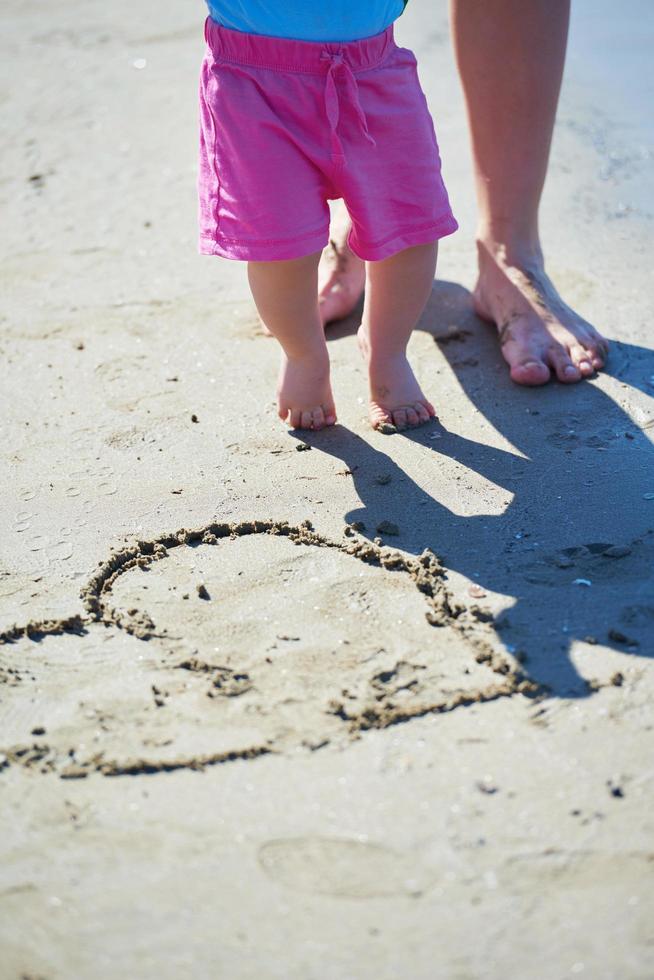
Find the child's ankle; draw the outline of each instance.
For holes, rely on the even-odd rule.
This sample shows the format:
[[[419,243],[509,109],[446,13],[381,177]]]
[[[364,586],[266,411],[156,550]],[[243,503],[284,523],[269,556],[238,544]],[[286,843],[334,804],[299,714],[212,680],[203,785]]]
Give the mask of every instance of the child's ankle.
[[[368,368],[371,370],[382,369],[387,366],[391,366],[407,360],[407,353],[405,347],[392,347],[386,346],[382,348],[368,345],[367,351],[364,351],[366,357]]]
[[[326,344],[323,337],[322,342],[318,341],[314,344],[288,345],[282,348],[286,358],[290,363],[303,364],[313,364],[321,363],[328,367],[329,365],[329,356]]]
[[[398,345],[391,340],[385,340],[381,344],[379,341],[371,342],[370,334],[367,328],[362,324],[358,331],[358,340],[360,349],[370,367],[392,363],[402,359],[406,359],[406,345]]]

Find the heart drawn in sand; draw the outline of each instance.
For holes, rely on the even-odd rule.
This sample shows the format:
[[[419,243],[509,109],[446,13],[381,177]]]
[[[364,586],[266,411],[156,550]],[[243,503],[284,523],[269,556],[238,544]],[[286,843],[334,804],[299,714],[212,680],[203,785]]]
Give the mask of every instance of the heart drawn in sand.
[[[480,609],[457,606],[447,587],[445,570],[431,550],[415,558],[364,540],[347,527],[341,542],[316,532],[308,521],[298,527],[275,521],[253,521],[182,530],[117,550],[101,565],[81,593],[86,614],[13,628],[0,637],[2,643],[16,645],[16,664],[28,664],[42,691],[42,705],[56,704],[53,719],[44,719],[45,740],[5,748],[6,761],[73,778],[99,772],[107,776],[192,768],[298,749],[315,750],[416,718],[520,693],[533,696],[540,691],[500,649]],[[74,695],[62,699],[60,671],[75,672]],[[48,697],[43,686],[51,683],[60,691]]]

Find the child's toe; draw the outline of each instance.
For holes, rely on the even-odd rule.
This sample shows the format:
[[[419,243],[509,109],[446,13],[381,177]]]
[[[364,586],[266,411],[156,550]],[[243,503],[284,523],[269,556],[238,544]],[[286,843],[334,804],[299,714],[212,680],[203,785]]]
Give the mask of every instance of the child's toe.
[[[409,426],[414,427],[419,424],[419,417],[417,413],[414,408],[410,407],[406,409],[406,414],[407,422]]]
[[[324,412],[322,406],[319,406],[312,411],[312,426],[314,430],[318,430],[324,427],[325,423],[325,417]]]
[[[301,427],[301,414],[300,410],[296,409],[290,409],[290,426],[295,429]]]
[[[311,410],[303,410],[301,413],[301,427],[304,429],[310,429],[312,426],[312,414]]]
[[[407,427],[407,411],[404,407],[393,411],[393,422],[397,429],[403,429]]]
[[[393,423],[393,420],[389,412],[388,412],[378,405],[371,401],[370,408],[370,420],[373,427],[376,428],[385,423]]]
[[[430,415],[425,405],[421,403],[417,403],[413,406],[418,416],[419,422],[422,423],[429,421]]]

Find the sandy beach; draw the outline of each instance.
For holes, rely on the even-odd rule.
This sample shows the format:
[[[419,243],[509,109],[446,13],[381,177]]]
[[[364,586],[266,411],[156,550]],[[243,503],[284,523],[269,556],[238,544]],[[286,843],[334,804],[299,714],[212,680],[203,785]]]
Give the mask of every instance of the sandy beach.
[[[242,264],[198,256],[196,249],[197,76],[203,49],[203,4],[10,0],[3,6],[0,96],[3,106],[0,541],[0,980],[564,980],[649,980],[654,974],[654,719],[654,356],[651,275],[654,240],[651,4],[577,1],[542,218],[548,270],[566,300],[612,341],[608,370],[584,384],[527,389],[511,383],[492,328],[473,314],[475,208],[467,126],[449,39],[446,3],[413,0],[395,29],[399,42],[414,49],[441,145],[446,182],[461,231],[442,243],[434,292],[409,349],[420,382],[437,407],[438,420],[413,432],[384,436],[366,422],[366,374],[356,347],[356,314],[327,331],[340,424],[327,432],[291,434],[275,415],[274,392],[278,347],[259,327]]]

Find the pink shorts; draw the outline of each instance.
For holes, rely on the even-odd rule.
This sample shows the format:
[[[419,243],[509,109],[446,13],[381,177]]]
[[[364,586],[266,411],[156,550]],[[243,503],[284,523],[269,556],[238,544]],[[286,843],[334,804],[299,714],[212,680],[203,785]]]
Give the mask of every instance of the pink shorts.
[[[429,243],[457,230],[440,171],[440,158],[432,121],[420,86],[413,53],[394,44],[392,27],[372,38],[346,43],[307,42],[252,35],[224,29],[208,18],[205,28],[207,48],[200,77],[199,252],[235,259],[258,261],[295,259],[320,250],[328,243],[329,217],[328,200],[342,198],[352,219],[350,248],[364,260],[381,260],[409,247]]]

